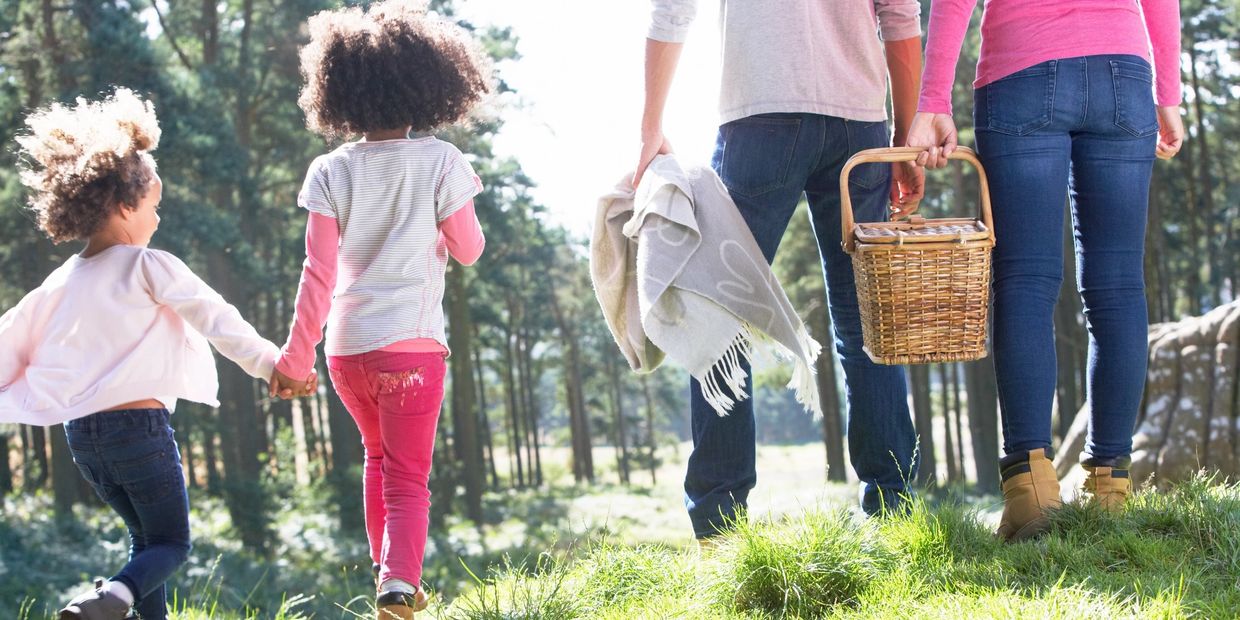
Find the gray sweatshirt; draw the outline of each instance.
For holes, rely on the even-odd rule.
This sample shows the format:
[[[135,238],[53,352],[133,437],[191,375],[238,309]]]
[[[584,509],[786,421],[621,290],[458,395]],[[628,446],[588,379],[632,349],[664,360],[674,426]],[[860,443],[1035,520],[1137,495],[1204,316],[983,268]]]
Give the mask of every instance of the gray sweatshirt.
[[[887,72],[882,41],[896,41],[920,36],[920,3],[916,0],[721,0],[722,73],[719,108],[721,124],[760,113],[783,112],[813,113],[862,121],[879,121],[887,119]],[[654,0],[649,38],[666,42],[682,43],[697,12],[697,0]]]

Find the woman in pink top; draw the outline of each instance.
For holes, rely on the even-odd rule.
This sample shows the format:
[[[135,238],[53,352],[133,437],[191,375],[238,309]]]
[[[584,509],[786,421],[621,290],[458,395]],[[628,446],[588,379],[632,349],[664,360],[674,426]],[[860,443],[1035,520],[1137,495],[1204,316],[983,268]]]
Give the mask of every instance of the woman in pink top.
[[[309,20],[310,41],[300,58],[307,83],[300,101],[312,130],[329,138],[362,134],[362,140],[346,143],[312,162],[297,202],[309,212],[305,262],[290,336],[278,362],[272,393],[286,387],[299,392],[301,384],[289,377],[303,377],[315,364],[315,348],[327,324],[326,354],[333,385],[361,432],[365,453],[364,495],[367,530],[378,589],[376,604],[380,619],[410,618],[428,602],[420,583],[429,516],[428,481],[437,422],[444,393],[446,346],[442,300],[448,256],[467,266],[479,258],[485,244],[472,202],[482,185],[459,149],[428,135],[408,136],[461,120],[489,90],[487,64],[462,29],[400,3],[373,4],[367,12],[355,8],[321,12]]]
[[[1058,0],[1042,2],[986,0],[981,27],[982,43],[974,88],[974,119],[978,153],[989,177],[995,224],[993,356],[1000,398],[1005,456],[1000,461],[1005,507],[997,535],[1007,540],[1022,540],[1047,530],[1046,510],[1059,505],[1059,486],[1051,460],[1051,415],[1057,375],[1052,315],[1063,276],[1062,228],[1065,203],[1071,200],[1078,280],[1089,334],[1088,393],[1090,431],[1081,463],[1089,473],[1083,491],[1109,510],[1122,507],[1132,489],[1128,476],[1133,431],[1146,373],[1147,317],[1144,292],[1143,253],[1150,176],[1155,157],[1170,158],[1179,150],[1185,133],[1179,115],[1179,9],[1176,0]],[[951,91],[956,62],[976,0],[933,0],[921,96],[907,144],[927,148],[918,163],[941,168],[957,141],[951,114]]]

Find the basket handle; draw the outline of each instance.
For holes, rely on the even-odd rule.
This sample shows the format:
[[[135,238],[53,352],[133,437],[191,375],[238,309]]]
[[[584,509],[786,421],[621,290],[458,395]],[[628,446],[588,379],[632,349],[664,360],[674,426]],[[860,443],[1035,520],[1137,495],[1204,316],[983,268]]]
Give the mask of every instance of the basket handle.
[[[851,254],[856,246],[851,232],[855,224],[850,195],[848,179],[853,168],[864,163],[891,163],[913,161],[927,149],[916,147],[890,147],[863,150],[853,155],[846,163],[841,173],[840,182],[842,243],[846,252]],[[957,146],[948,159],[967,161],[976,168],[980,185],[980,217],[987,228],[990,239],[994,240],[993,222],[987,177],[983,168],[974,151],[967,147]]]

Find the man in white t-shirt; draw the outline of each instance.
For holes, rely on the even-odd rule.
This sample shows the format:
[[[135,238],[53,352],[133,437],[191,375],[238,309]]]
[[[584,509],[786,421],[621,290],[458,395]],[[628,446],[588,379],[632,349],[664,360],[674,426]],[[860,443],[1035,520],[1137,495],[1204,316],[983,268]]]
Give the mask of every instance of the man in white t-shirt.
[[[902,145],[917,104],[922,60],[918,0],[783,0],[776,2],[721,0],[722,60],[719,131],[712,166],[721,177],[768,261],[772,261],[789,221],[804,194],[825,271],[836,348],[844,368],[849,419],[848,437],[851,462],[862,483],[861,506],[869,515],[902,507],[917,469],[916,436],[909,417],[904,369],[873,364],[864,352],[850,257],[841,250],[839,175],[846,160],[859,150],[892,145],[887,123],[887,79],[890,74],[895,126],[894,143]],[[685,481],[685,502],[698,539],[716,536],[746,505],[748,493],[756,483],[754,412],[751,399],[739,402],[728,417],[719,417],[704,399],[696,379],[691,385],[692,450]],[[696,13],[696,0],[655,0],[646,49],[646,89],[637,182],[655,155],[672,151],[662,128],[663,111],[685,36]],[[849,185],[856,221],[877,221],[911,212],[922,197],[922,173],[912,165],[866,164],[853,171]]]

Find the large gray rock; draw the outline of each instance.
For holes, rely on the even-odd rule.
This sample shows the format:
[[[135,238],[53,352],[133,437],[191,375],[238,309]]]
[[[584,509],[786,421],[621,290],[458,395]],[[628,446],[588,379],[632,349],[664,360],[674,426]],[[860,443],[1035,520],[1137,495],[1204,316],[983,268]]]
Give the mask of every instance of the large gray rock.
[[[1149,479],[1160,485],[1185,479],[1201,469],[1234,479],[1240,478],[1240,301],[1233,301],[1204,315],[1173,323],[1153,325],[1150,329],[1149,365],[1143,402],[1135,430],[1132,475],[1137,484]],[[1085,474],[1076,464],[1085,441],[1089,411],[1083,407],[1059,450],[1055,464],[1066,489],[1077,487]]]

